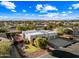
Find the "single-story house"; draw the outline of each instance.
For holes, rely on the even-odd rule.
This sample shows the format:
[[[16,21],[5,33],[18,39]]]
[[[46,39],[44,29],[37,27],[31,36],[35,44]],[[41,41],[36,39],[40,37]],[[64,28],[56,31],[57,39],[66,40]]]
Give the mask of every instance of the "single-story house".
[[[55,39],[57,37],[57,33],[53,31],[47,30],[30,30],[26,31],[22,31],[23,36],[24,38],[29,40],[29,41],[34,39],[38,36],[40,36],[48,38],[48,40]]]

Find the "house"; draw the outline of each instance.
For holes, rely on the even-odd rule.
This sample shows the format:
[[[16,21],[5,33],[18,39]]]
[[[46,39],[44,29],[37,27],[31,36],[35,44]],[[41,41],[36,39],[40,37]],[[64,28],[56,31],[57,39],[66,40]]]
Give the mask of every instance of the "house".
[[[40,36],[48,38],[48,40],[55,39],[57,35],[58,34],[54,32],[49,30],[30,30],[26,31],[22,31],[23,36],[24,38],[29,40],[29,41],[34,39],[38,36]]]

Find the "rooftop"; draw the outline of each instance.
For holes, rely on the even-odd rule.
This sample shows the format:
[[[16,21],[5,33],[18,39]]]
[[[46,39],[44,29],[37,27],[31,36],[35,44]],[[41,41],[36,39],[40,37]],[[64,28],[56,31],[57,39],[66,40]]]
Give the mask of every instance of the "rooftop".
[[[54,31],[46,30],[29,30],[27,31],[22,31],[22,33],[25,33],[29,35],[36,35],[47,34],[51,34],[56,33]]]

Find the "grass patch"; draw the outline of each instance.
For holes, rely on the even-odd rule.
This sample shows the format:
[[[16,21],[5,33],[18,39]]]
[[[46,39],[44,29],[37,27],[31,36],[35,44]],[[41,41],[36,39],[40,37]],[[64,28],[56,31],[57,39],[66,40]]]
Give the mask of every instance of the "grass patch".
[[[30,53],[32,53],[40,49],[36,47],[31,45],[32,44],[25,45],[28,47],[25,48],[25,52],[26,51]]]

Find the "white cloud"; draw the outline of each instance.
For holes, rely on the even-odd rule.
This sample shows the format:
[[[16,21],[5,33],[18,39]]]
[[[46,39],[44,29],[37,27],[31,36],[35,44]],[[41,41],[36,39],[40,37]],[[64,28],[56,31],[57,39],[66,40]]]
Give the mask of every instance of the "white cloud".
[[[48,14],[43,14],[38,16],[45,17],[50,17],[51,18],[55,16],[58,16],[58,13],[46,13]]]
[[[68,11],[69,14],[73,13],[71,12],[73,11]]]
[[[31,14],[31,16],[36,16],[33,14]]]
[[[37,4],[36,9],[38,11],[43,12],[47,12],[49,10],[57,10],[55,11],[59,10],[54,6],[49,5],[45,4],[47,5]]]
[[[60,15],[64,16],[68,16],[67,15],[72,13],[72,11],[66,11],[68,12],[63,11]]]
[[[50,10],[59,10],[54,6],[46,5],[46,7],[45,5],[43,9],[47,11]]]
[[[47,13],[47,11],[43,10],[41,10],[40,13]]]
[[[27,11],[23,9],[22,11],[25,12]]]
[[[68,13],[64,11],[59,15],[63,16],[67,16],[68,14]]]
[[[73,8],[71,7],[67,8],[71,10]]]
[[[60,15],[64,16],[67,16],[69,14],[65,13]]]
[[[8,18],[8,16],[3,16],[4,18]]]
[[[25,14],[25,16],[29,16],[29,14]]]
[[[49,13],[45,16],[52,17],[57,16],[59,14],[57,13]]]
[[[0,16],[0,18],[2,17],[4,16]]]
[[[15,9],[15,7],[16,7],[14,3],[6,1],[2,1],[0,4],[4,6],[9,9]]]
[[[79,3],[75,4],[72,4],[72,7],[75,9],[79,8]]]
[[[36,9],[37,10],[41,10],[43,8],[42,4],[37,4]]]
[[[64,10],[62,13],[66,13]]]
[[[40,14],[39,17],[43,19],[54,20],[59,20],[63,19],[67,19],[71,16],[67,13],[49,13],[45,14]]]
[[[11,10],[12,12],[16,12],[16,10]]]

